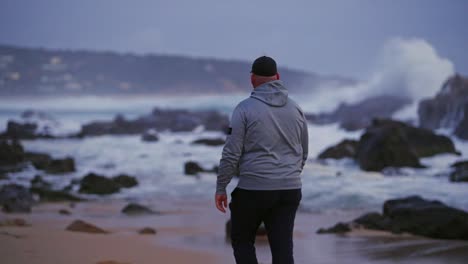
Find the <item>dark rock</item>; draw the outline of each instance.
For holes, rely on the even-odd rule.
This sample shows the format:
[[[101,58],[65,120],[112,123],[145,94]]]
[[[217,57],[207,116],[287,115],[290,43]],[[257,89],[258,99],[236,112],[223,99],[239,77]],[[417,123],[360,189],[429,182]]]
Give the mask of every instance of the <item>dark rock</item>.
[[[148,129],[150,130],[145,131],[142,136],[142,141],[149,142],[155,142],[159,141],[159,137],[157,131],[153,129]]]
[[[53,190],[51,184],[43,180],[41,176],[37,175],[31,181],[31,186],[30,190],[31,192],[39,195],[41,201],[48,201],[52,202],[61,201],[81,201],[82,199],[71,194],[66,191],[62,190]]]
[[[156,129],[159,131],[168,130],[176,132],[179,131],[191,131],[200,126],[204,126],[206,130],[217,131],[222,131],[229,125],[229,120],[226,115],[213,111],[201,111],[193,112],[186,110],[166,110],[155,108],[151,114],[139,117],[133,120],[127,120],[121,115],[117,116],[113,121],[97,122],[93,122],[89,124],[83,125],[81,131],[77,136],[80,137],[92,135],[119,134],[141,134],[150,129]]]
[[[358,145],[358,141],[346,139],[346,140],[341,141],[340,143],[335,146],[330,147],[326,149],[326,150],[319,154],[318,158],[321,159],[329,159],[355,158]]]
[[[372,171],[379,171],[386,167],[423,167],[419,162],[419,158],[445,153],[460,154],[456,150],[452,141],[448,137],[435,134],[429,130],[410,126],[402,122],[385,119],[374,119],[371,126],[367,128],[365,133],[361,137],[358,146],[356,158],[362,169]]]
[[[383,215],[376,213],[368,213],[356,219],[349,223],[341,223],[333,228],[337,230],[347,232],[357,225],[369,229],[387,231],[395,233],[408,233],[432,238],[443,239],[455,239],[468,240],[468,213],[458,209],[450,207],[438,201],[431,201],[423,199],[418,196],[412,196],[404,198],[385,201],[383,207]],[[328,230],[333,230],[331,229],[321,229],[322,233]]]
[[[17,165],[23,162],[24,162],[24,150],[19,141],[15,140],[0,140],[0,166],[10,166]]]
[[[96,194],[103,195],[115,193],[120,190],[120,185],[113,180],[93,173],[89,173],[81,179],[79,191],[81,193]]]
[[[71,212],[66,209],[60,209],[59,212],[59,214],[64,215],[71,215]]]
[[[53,174],[61,174],[75,171],[75,162],[71,157],[67,157],[62,159],[53,159],[50,155],[43,153],[38,153],[28,152],[24,154],[24,159],[30,161],[37,170],[43,170],[48,173]]]
[[[48,182],[45,181],[40,175],[36,175],[31,181],[31,188],[49,189],[52,187],[52,184]]]
[[[307,114],[306,117],[308,121],[316,124],[327,124],[339,122],[341,128],[351,131],[362,129],[370,125],[373,118],[389,118],[397,111],[412,102],[408,98],[388,95],[383,95],[366,99],[355,104],[350,104],[350,105],[343,103],[338,106],[336,110],[330,113],[312,114]]]
[[[149,234],[154,235],[158,232],[154,229],[149,227],[145,227],[138,231],[139,234]]]
[[[193,161],[189,161],[185,163],[184,168],[184,173],[187,175],[195,175],[199,173],[200,172],[204,172],[205,170],[197,163]]]
[[[138,185],[138,182],[135,177],[123,174],[120,174],[120,175],[113,177],[112,180],[116,183],[122,188],[130,188],[135,186]]]
[[[8,179],[7,175],[3,174],[5,173],[0,172],[0,180],[4,180]]]
[[[37,124],[33,123],[24,123],[24,124],[9,120],[7,124],[7,129],[4,134],[4,136],[16,139],[33,139],[37,138],[36,133],[37,128]]]
[[[418,112],[421,127],[429,129],[448,128],[453,130],[457,136],[463,139],[468,139],[468,78],[467,78],[457,74],[448,79],[443,85],[439,93],[434,98],[423,100],[419,103]]]
[[[351,231],[351,229],[348,224],[343,223],[339,223],[334,226],[326,229],[322,228],[317,231],[317,234],[337,233],[340,234],[345,233]]]
[[[31,207],[34,201],[32,195],[27,188],[20,185],[14,184],[9,184],[1,187],[0,190],[0,203],[4,212],[13,213],[27,213],[31,212]]]
[[[75,220],[75,221],[70,224],[70,225],[66,227],[66,230],[70,231],[79,232],[94,233],[99,234],[103,234],[110,233],[96,226],[89,223],[85,222],[81,220]]]
[[[152,210],[145,206],[139,204],[133,203],[131,203],[127,205],[122,209],[122,213],[129,215],[142,215],[153,214],[157,214],[159,213]]]
[[[457,162],[451,165],[452,168],[454,168],[454,172],[453,170],[450,175],[450,180],[454,182],[468,182],[468,161],[459,161],[461,162]]]
[[[221,138],[210,139],[208,138],[206,139],[199,139],[192,142],[192,144],[198,144],[210,146],[220,146],[225,144],[225,140]]]

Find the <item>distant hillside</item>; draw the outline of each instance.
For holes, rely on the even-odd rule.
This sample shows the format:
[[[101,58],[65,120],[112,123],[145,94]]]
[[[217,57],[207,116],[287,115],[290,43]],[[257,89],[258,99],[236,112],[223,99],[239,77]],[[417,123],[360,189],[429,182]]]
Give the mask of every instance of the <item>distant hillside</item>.
[[[249,75],[251,62],[235,61],[167,55],[146,55],[124,54],[108,52],[54,50],[24,48],[0,45],[0,95],[94,95],[131,94],[226,93],[244,92],[250,88]],[[309,92],[319,85],[327,84],[334,85],[354,82],[349,79],[338,77],[328,77],[306,72],[280,68],[281,78],[287,82],[291,93],[300,93]]]

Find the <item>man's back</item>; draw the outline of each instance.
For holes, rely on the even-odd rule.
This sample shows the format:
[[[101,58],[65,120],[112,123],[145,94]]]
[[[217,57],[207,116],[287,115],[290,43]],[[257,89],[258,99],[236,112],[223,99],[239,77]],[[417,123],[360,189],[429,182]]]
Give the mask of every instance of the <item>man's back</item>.
[[[281,81],[272,81],[259,86],[252,92],[251,97],[241,102],[237,107],[240,114],[245,123],[244,150],[239,162],[239,180],[238,187],[245,189],[264,190],[294,189],[301,188],[300,174],[306,157],[307,149],[307,143],[304,139],[304,135],[307,131],[307,124],[303,113],[299,106],[288,97],[288,93]]]

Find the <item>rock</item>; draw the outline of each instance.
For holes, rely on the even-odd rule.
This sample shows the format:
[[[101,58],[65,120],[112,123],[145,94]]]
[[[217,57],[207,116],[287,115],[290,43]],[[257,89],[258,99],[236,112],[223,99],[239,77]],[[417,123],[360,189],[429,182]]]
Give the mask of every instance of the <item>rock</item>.
[[[150,129],[146,131],[145,131],[142,136],[142,141],[149,142],[155,142],[159,141],[159,137],[157,131],[154,129]]]
[[[130,176],[125,174],[120,174],[120,175],[113,177],[112,180],[116,183],[122,188],[130,188],[135,186],[138,185],[138,182],[135,177]]]
[[[341,128],[350,131],[362,129],[370,125],[373,118],[390,118],[395,112],[411,103],[409,99],[405,97],[392,96],[388,95],[383,95],[365,99],[355,104],[347,104],[343,103],[338,106],[337,109],[329,113],[311,114],[307,114],[306,117],[309,122],[316,124],[329,124],[338,122]]]
[[[450,180],[454,182],[468,182],[468,161],[460,161],[462,162],[457,162],[451,165],[452,168],[454,168],[454,172],[453,170],[450,175]]]
[[[221,138],[215,138],[213,139],[208,138],[204,139],[198,139],[192,142],[192,144],[198,144],[210,146],[220,146],[225,144],[225,140]]]
[[[82,232],[99,234],[103,234],[110,233],[98,227],[88,223],[81,220],[75,220],[75,221],[70,224],[70,225],[66,227],[66,230],[71,231],[78,232]]]
[[[59,212],[59,214],[64,215],[71,215],[71,212],[66,209],[60,209]]]
[[[448,79],[443,85],[439,93],[433,98],[420,101],[418,108],[419,122],[421,127],[434,130],[434,129],[445,128],[452,129],[459,138],[468,139],[468,78],[467,78],[457,74]]]
[[[340,223],[334,227],[329,229],[325,229],[325,231],[330,231],[334,229],[340,231],[348,232],[347,229],[352,230],[353,227],[360,226],[369,229],[387,231],[394,233],[408,233],[416,235],[439,239],[455,239],[468,240],[468,213],[458,209],[450,207],[438,201],[431,201],[423,199],[418,196],[412,196],[404,198],[385,201],[383,207],[383,214],[375,213],[368,213],[356,219],[349,223]]]
[[[154,235],[158,232],[154,229],[149,227],[145,227],[138,231],[139,234],[149,234]]]
[[[150,129],[155,129],[159,131],[169,130],[174,132],[183,131],[193,131],[195,128],[203,126],[206,130],[215,131],[222,131],[229,125],[229,120],[226,115],[213,111],[201,111],[193,112],[186,110],[180,110],[176,109],[166,110],[155,108],[151,114],[142,116],[132,120],[126,120],[122,115],[118,115],[113,121],[97,122],[93,122],[82,126],[81,130],[77,137],[102,135],[109,134],[141,134]]]
[[[96,194],[103,195],[115,193],[120,190],[120,186],[118,183],[111,179],[98,175],[94,173],[90,173],[85,176],[81,179],[79,191],[81,193]]]
[[[28,189],[20,185],[14,184],[9,184],[1,187],[0,190],[0,203],[4,212],[11,213],[27,213],[31,212],[31,207],[34,201],[32,196]]]
[[[317,234],[337,233],[340,234],[345,233],[351,231],[351,229],[348,224],[343,223],[339,223],[334,226],[330,228],[326,229],[324,229],[322,228],[317,231]]]
[[[193,161],[189,161],[185,163],[184,168],[184,173],[187,175],[195,175],[199,173],[200,172],[204,172],[205,170],[197,163]]]
[[[379,171],[386,167],[423,167],[419,162],[419,158],[432,156],[438,154],[446,153],[459,154],[456,150],[452,141],[448,137],[435,134],[429,130],[410,126],[402,122],[386,119],[374,119],[371,126],[367,128],[365,133],[361,136],[357,150],[356,158],[362,169],[370,171]]]
[[[68,157],[61,159],[52,159],[49,154],[39,153],[26,153],[25,158],[30,161],[36,169],[43,170],[48,173],[53,174],[61,174],[75,171],[75,163],[72,157]]]
[[[29,226],[29,224],[24,219],[20,218],[14,218],[12,219],[5,219],[0,221],[0,227],[5,226],[11,226],[20,227]]]
[[[24,150],[19,141],[15,140],[0,140],[0,166],[12,166],[17,165],[23,162],[24,162]]]
[[[330,147],[326,149],[326,150],[319,154],[318,158],[321,159],[329,159],[355,158],[358,145],[358,141],[354,140],[345,139],[335,146]]]
[[[33,139],[37,138],[36,133],[37,128],[37,124],[33,123],[24,123],[24,124],[9,120],[7,124],[7,129],[3,134],[2,136],[5,137],[16,139]]]
[[[130,203],[123,208],[121,212],[127,215],[142,215],[157,214],[159,213],[152,210],[145,206],[138,204],[134,203]]]
[[[38,194],[41,202],[47,201],[51,202],[64,201],[82,201],[82,199],[71,194],[66,191],[62,190],[52,190],[52,184],[47,182],[43,180],[41,176],[37,175],[31,181],[31,185],[30,192],[33,193]]]
[[[423,167],[420,163],[417,155],[411,147],[410,143],[404,133],[397,127],[376,127],[368,128],[364,135],[361,136],[356,153],[356,159],[362,169],[368,171],[380,171],[387,167],[414,167],[419,168]]]

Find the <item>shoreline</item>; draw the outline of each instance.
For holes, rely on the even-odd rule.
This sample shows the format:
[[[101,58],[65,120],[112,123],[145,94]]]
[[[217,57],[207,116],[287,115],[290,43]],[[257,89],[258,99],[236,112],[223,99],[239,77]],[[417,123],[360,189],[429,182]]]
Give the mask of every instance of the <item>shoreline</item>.
[[[230,215],[217,212],[210,200],[168,200],[146,201],[141,203],[161,212],[161,215],[127,216],[119,211],[129,202],[122,200],[100,200],[72,203],[65,202],[43,203],[34,206],[30,214],[10,214],[0,213],[0,220],[19,218],[24,219],[29,226],[0,226],[0,253],[5,263],[99,263],[106,260],[108,264],[139,263],[234,263],[231,247],[225,236],[225,224]],[[453,263],[464,263],[468,255],[468,241],[436,240],[408,235],[396,235],[376,231],[360,230],[344,235],[319,235],[315,233],[318,228],[326,227],[341,221],[348,221],[360,215],[363,211],[337,211],[333,212],[316,213],[298,212],[294,232],[295,254],[296,263],[395,263],[428,263],[432,264]],[[66,231],[65,227],[78,218],[110,232],[109,234],[94,234]],[[260,263],[272,263],[267,238],[258,238],[256,243],[257,255]],[[138,235],[138,230],[145,227],[152,227],[158,232],[154,235]],[[58,214],[60,209],[66,209],[72,213],[68,215]]]

